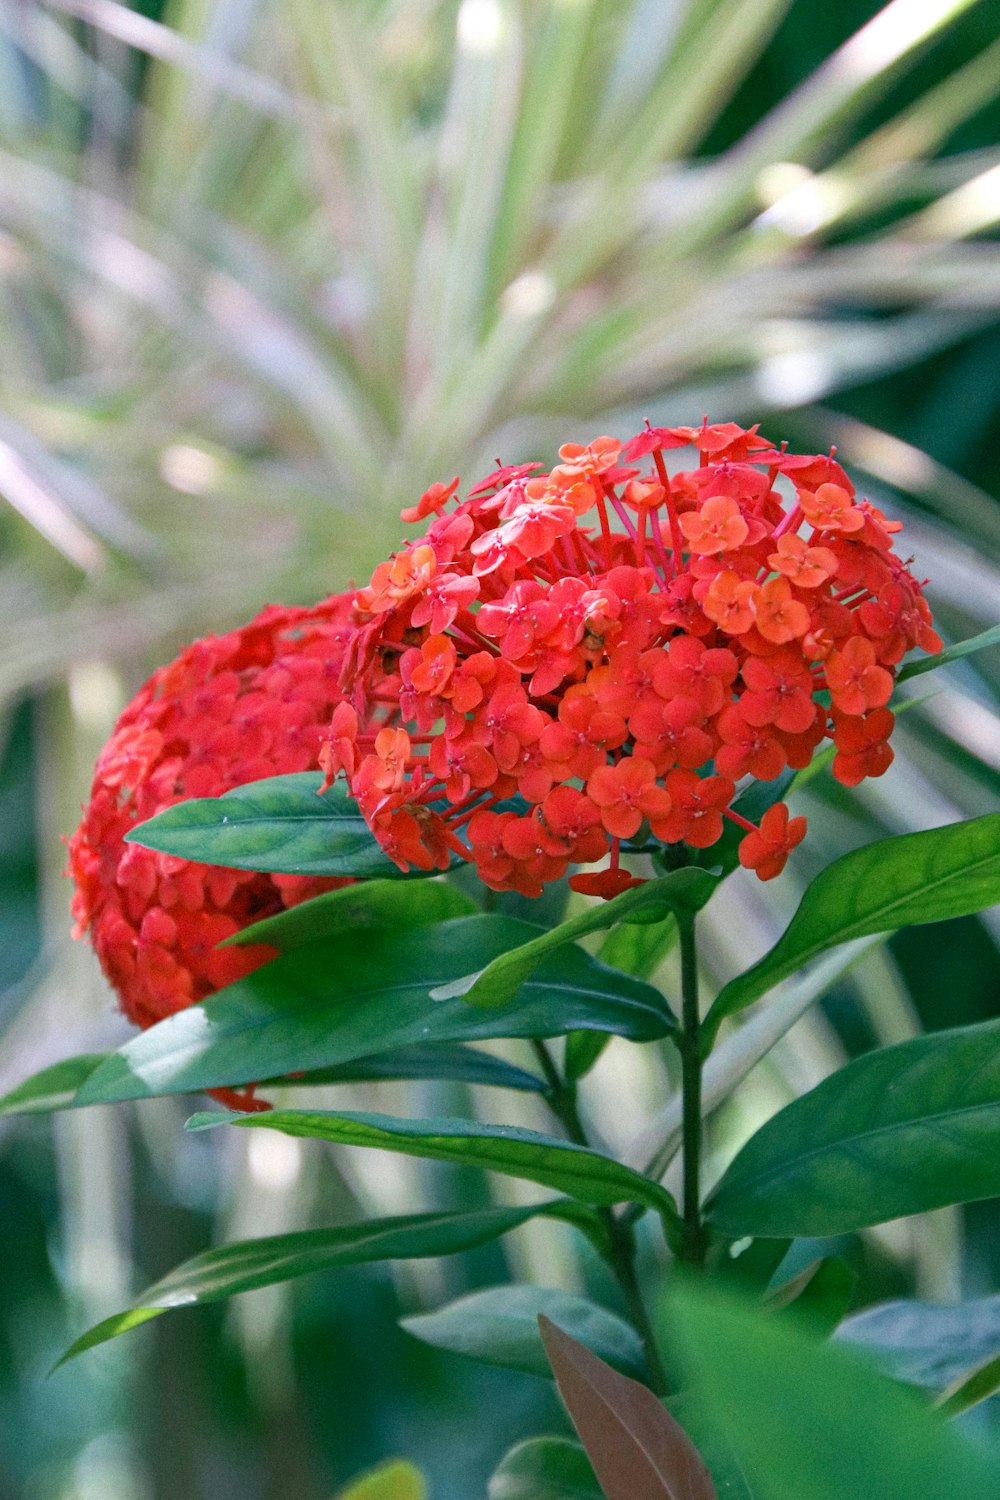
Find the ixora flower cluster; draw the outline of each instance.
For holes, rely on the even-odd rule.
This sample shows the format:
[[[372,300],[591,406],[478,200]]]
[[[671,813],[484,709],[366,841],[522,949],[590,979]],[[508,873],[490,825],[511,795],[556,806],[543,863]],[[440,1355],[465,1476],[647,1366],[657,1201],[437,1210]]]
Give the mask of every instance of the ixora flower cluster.
[[[941,649],[920,587],[892,548],[898,525],[862,499],[834,456],[796,455],[777,449],[753,428],[705,424],[699,428],[648,429],[624,445],[608,437],[560,449],[561,464],[544,474],[537,463],[498,469],[457,502],[458,480],[433,486],[402,516],[406,522],[435,517],[423,537],[380,566],[356,598],[358,627],[322,761],[328,782],[342,770],[378,841],[400,868],[445,868],[454,856],[471,861],[488,887],[534,896],[573,865],[610,858],[609,868],[572,877],[573,889],[609,897],[636,882],[620,864],[621,845],[648,829],[656,841],[705,849],[720,839],[727,817],[744,828],[739,860],[765,880],[779,875],[806,824],[777,801],[755,827],[731,806],[744,779],[773,780],[787,767],[804,768],[826,736],[835,742],[834,775],[847,786],[884,773],[891,761],[893,670],[909,648]],[[689,466],[671,474],[664,454],[688,447],[697,455]]]
[[[335,596],[310,609],[269,607],[241,630],[195,642],[149,680],[124,711],[98,761],[89,804],[69,846],[69,871],[76,883],[73,905],[78,937],[88,932],[103,968],[130,1019],[144,1027],[243,976],[274,955],[269,947],[218,948],[216,944],[245,927],[345,881],[252,873],[195,864],[122,841],[129,829],[180,800],[216,795],[259,778],[314,768],[333,708],[340,700],[339,679],[351,630],[351,595]]]

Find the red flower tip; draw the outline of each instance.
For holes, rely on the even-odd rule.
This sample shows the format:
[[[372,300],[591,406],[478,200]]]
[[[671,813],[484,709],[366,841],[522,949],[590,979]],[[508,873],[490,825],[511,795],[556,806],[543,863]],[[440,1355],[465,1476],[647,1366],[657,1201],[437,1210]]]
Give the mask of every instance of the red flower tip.
[[[438,482],[433,483],[421,496],[416,506],[404,508],[399,515],[405,523],[414,523],[442,510],[459,486],[459,478],[457,474],[448,485]]]
[[[755,871],[761,880],[773,879],[782,872],[789,854],[804,838],[806,830],[806,818],[799,816],[790,819],[787,804],[779,802],[772,805],[763,815],[759,829],[751,832],[741,842],[739,848],[739,860],[744,867]]]
[[[647,881],[632,875],[622,867],[605,869],[594,873],[582,873],[570,877],[568,882],[570,889],[579,894],[599,897],[609,900],[626,890],[640,886]]]
[[[241,1113],[253,1113],[270,1111],[274,1107],[267,1101],[256,1097],[254,1091],[255,1085],[250,1085],[242,1091],[226,1088],[218,1088],[206,1090],[207,1094],[229,1109]]]

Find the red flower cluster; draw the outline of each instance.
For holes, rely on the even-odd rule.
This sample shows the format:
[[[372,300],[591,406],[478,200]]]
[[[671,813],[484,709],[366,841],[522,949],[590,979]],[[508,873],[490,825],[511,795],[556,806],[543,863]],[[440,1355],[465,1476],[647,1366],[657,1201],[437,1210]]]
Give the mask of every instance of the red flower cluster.
[[[611,851],[610,869],[572,879],[573,888],[611,896],[634,881],[619,865],[620,845],[647,828],[658,841],[704,849],[719,840],[726,817],[745,827],[739,858],[764,880],[778,875],[806,825],[777,802],[755,828],[730,806],[744,778],[771,779],[807,764],[824,737],[835,741],[834,774],[847,786],[887,770],[894,668],[910,647],[941,648],[919,585],[893,550],[890,534],[901,529],[862,499],[834,457],[790,455],[751,429],[707,423],[700,428],[649,429],[623,445],[609,437],[560,449],[561,464],[543,475],[538,464],[499,468],[447,511],[459,483],[433,485],[403,519],[434,518],[425,536],[376,569],[370,585],[356,594],[358,629],[323,759],[328,779],[343,771],[379,842],[401,868],[445,868],[454,854],[473,862],[486,885],[536,896],[573,863],[592,863]],[[697,451],[697,465],[670,474],[664,454],[686,446]]]
[[[184,799],[219,795],[239,784],[314,767],[332,710],[341,697],[338,683],[351,630],[351,595],[335,596],[310,609],[269,606],[248,625],[227,635],[199,640],[154,674],[125,709],[97,763],[89,805],[69,845],[69,871],[77,884],[73,904],[77,937],[87,933],[128,1017],[144,1028],[252,971],[275,954],[268,946],[218,948],[220,941],[253,923],[345,881],[245,872],[192,863],[122,841],[131,827]]]

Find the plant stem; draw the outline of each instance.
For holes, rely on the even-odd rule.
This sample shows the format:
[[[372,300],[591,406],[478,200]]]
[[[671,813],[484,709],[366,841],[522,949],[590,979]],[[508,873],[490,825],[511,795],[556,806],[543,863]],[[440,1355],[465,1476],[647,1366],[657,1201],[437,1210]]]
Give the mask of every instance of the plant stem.
[[[680,938],[682,1001],[681,1031],[677,1041],[681,1059],[683,1138],[682,1146],[684,1231],[680,1259],[691,1266],[702,1266],[705,1257],[706,1241],[701,1219],[700,1180],[702,1122],[701,1104],[702,1066],[698,988],[697,955],[694,912],[681,907],[677,915]]]
[[[608,1207],[599,1207],[597,1211],[606,1231],[607,1245],[606,1260],[619,1285],[631,1320],[642,1341],[652,1389],[659,1395],[666,1394],[668,1387],[651,1324],[641,1294],[635,1270],[636,1243],[631,1223],[618,1216]],[[532,1045],[548,1086],[546,1096],[550,1107],[562,1124],[570,1140],[583,1147],[590,1144],[577,1109],[575,1085],[562,1078],[544,1042],[534,1038]]]

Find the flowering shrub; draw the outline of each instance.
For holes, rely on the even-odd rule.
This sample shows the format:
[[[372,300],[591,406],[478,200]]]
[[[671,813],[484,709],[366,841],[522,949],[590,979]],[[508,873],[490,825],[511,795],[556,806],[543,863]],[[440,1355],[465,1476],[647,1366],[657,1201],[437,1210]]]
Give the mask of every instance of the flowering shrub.
[[[90,801],[69,846],[69,870],[76,884],[73,906],[77,936],[87,933],[127,1016],[144,1028],[254,970],[275,953],[265,945],[221,949],[217,944],[245,927],[345,881],[243,871],[199,864],[123,842],[131,828],[167,807],[190,798],[214,796],[242,783],[314,767],[324,729],[339,695],[338,680],[350,626],[350,595],[339,595],[308,609],[267,608],[246,626],[228,634],[199,640],[151,677],[123,712],[97,763]]]
[[[378,841],[402,870],[446,868],[453,856],[472,861],[486,886],[536,896],[573,863],[591,864],[611,850],[608,869],[571,878],[573,889],[609,897],[637,882],[620,864],[621,847],[647,827],[656,841],[705,849],[719,841],[727,818],[745,829],[738,857],[764,881],[780,874],[806,823],[777,801],[755,827],[732,807],[739,783],[806,766],[825,737],[836,746],[833,774],[848,787],[889,768],[894,669],[909,648],[941,649],[920,587],[891,545],[899,526],[862,498],[833,456],[791,454],[733,423],[647,430],[623,445],[610,437],[560,448],[561,464],[541,475],[538,464],[499,468],[457,502],[458,479],[431,487],[402,519],[435,517],[424,536],[378,568],[356,599],[360,629],[349,653],[345,701],[337,705],[322,760],[329,780],[342,769]],[[697,453],[697,464],[670,475],[663,455],[685,447]]]
[[[377,568],[369,587],[304,610],[268,609],[244,629],[196,643],[151,679],[125,711],[99,761],[90,804],[69,848],[76,912],[128,1014],[147,1030],[117,1052],[51,1064],[0,1100],[0,1115],[203,1090],[237,1112],[200,1115],[188,1124],[262,1129],[507,1174],[555,1194],[528,1202],[394,1214],[218,1246],[180,1266],[75,1341],[70,1356],[170,1310],[348,1263],[460,1254],[541,1217],[581,1231],[618,1285],[618,1311],[553,1287],[487,1287],[405,1324],[413,1336],[489,1363],[553,1373],[584,1446],[542,1437],[514,1447],[497,1468],[489,1492],[623,1497],[670,1490],[712,1500],[737,1488],[726,1452],[763,1488],[785,1443],[786,1500],[821,1493],[833,1449],[853,1455],[844,1494],[995,1496],[995,1463],[949,1433],[943,1417],[844,1350],[805,1339],[784,1312],[819,1286],[823,1322],[864,1343],[867,1313],[849,1315],[854,1273],[835,1245],[877,1223],[997,1195],[998,1019],[867,1050],[756,1128],[705,1195],[701,1183],[704,1119],[775,1043],[869,942],[903,926],[971,915],[1000,898],[1000,814],[878,841],[842,856],[816,875],[776,944],[702,1005],[699,917],[732,867],[731,851],[665,860],[648,883],[621,868],[623,849],[713,848],[728,818],[740,826],[739,859],[765,881],[779,874],[806,827],[778,798],[781,777],[833,740],[832,771],[846,787],[889,767],[890,695],[907,649],[941,650],[920,588],[892,547],[893,524],[862,498],[833,457],[788,455],[751,430],[705,424],[562,448],[557,468],[501,467],[458,501],[458,481],[430,488],[404,518],[431,521],[426,536]],[[279,1077],[303,1088],[386,1079],[431,1079],[536,1095],[557,1133],[474,1119],[264,1105],[246,1080]],[[669,1097],[619,1157],[594,1143],[582,1094],[607,1036],[677,1049]],[[382,878],[448,868],[456,856],[473,863],[486,886],[537,895],[572,864],[595,864],[610,852],[609,868],[572,877],[575,889],[609,898],[559,920],[545,902],[537,922],[494,911],[462,881]],[[969,1347],[943,1400],[954,1413],[990,1394],[996,1337],[977,1303],[951,1310]],[[848,944],[843,960],[799,981],[766,1026],[721,1030],[816,958]],[[642,1286],[679,1260],[701,1275],[674,1292],[663,1355]],[[660,1400],[679,1367],[701,1452]],[[995,643],[999,627],[904,669],[916,674]],[[596,957],[577,941],[635,921],[653,940],[612,942]],[[772,785],[757,825],[733,801],[746,782]],[[709,1289],[735,1275],[748,1299],[742,1309]],[[882,1436],[854,1461],[858,1426],[875,1420]],[[690,446],[699,462],[669,474],[664,454]],[[641,1280],[636,1223],[647,1214],[650,1228]],[[802,1274],[802,1243],[832,1247]],[[468,1043],[518,1042],[517,1060]],[[661,1180],[680,1155],[680,1200]],[[358,880],[351,889],[310,904],[305,897]],[[322,787],[343,770],[352,795]],[[674,942],[664,990],[652,981]],[[217,947],[239,931],[248,946]],[[250,795],[217,798],[250,781]]]

